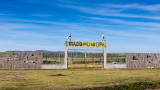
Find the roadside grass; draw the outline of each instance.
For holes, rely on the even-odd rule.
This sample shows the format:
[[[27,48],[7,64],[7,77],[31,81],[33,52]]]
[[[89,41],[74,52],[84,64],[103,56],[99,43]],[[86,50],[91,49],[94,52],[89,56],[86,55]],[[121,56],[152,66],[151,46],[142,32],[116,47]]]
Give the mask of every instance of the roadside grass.
[[[125,87],[125,85],[136,85],[133,83],[143,83],[141,82],[147,83],[151,83],[155,88],[154,84],[157,85],[159,85],[160,81],[160,69],[134,69],[130,70],[126,69],[101,69],[91,68],[93,69],[88,68],[85,68],[81,69],[74,69],[54,70],[0,70],[0,89],[9,90],[22,90],[22,89],[40,90],[45,89],[50,90],[55,89],[53,90],[76,89],[94,89],[97,87],[105,87],[107,88],[111,86],[112,87],[122,86]]]

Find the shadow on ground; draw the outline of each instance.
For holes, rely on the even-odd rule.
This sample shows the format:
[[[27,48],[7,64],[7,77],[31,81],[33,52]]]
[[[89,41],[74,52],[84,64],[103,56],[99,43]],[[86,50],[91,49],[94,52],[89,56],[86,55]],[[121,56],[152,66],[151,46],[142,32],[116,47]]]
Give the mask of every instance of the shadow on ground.
[[[135,83],[126,85],[119,85],[113,86],[99,87],[89,88],[79,89],[82,90],[139,90],[152,89],[160,89],[160,83],[156,83],[144,82],[137,82],[139,83]]]

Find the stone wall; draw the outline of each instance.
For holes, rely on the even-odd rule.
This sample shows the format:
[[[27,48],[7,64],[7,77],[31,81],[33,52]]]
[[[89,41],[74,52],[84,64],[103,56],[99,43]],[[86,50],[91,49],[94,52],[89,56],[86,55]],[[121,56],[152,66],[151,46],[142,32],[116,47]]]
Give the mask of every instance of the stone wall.
[[[42,53],[34,52],[0,52],[0,69],[55,69],[64,68],[64,65],[58,65],[60,66],[52,65],[45,65],[41,64],[43,63],[43,55]],[[126,56],[126,65],[128,69],[137,68],[160,68],[160,53],[127,53]]]
[[[137,68],[160,68],[160,53],[127,53],[126,56],[126,61],[127,67],[128,69]]]
[[[43,61],[42,62],[43,58],[43,54],[42,53],[34,52],[0,52],[0,69],[41,69],[41,65]]]

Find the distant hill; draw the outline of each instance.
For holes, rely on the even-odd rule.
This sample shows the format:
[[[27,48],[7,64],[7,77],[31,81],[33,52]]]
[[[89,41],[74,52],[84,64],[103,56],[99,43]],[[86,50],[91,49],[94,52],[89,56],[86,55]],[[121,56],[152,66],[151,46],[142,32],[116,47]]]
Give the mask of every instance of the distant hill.
[[[64,51],[54,51],[42,50],[38,50],[32,51],[28,50],[24,51],[12,50],[14,51],[5,51],[8,52],[36,52],[49,53],[64,53]],[[68,53],[81,53],[83,52],[75,51],[71,51]]]
[[[64,53],[64,51],[51,51],[45,50],[41,50],[29,51],[30,50],[22,51],[15,50],[13,51],[5,51],[8,52],[36,52],[49,53]]]
[[[14,50],[12,51],[5,51],[8,52],[36,52],[49,53],[64,53],[64,51],[54,51],[42,50],[38,50],[32,51],[28,50],[24,51]],[[69,53],[83,53],[85,52],[77,51],[69,51]],[[107,53],[110,54],[126,54],[124,53]],[[95,53],[96,53],[96,52],[92,52]],[[97,53],[98,53],[99,52],[97,52]]]

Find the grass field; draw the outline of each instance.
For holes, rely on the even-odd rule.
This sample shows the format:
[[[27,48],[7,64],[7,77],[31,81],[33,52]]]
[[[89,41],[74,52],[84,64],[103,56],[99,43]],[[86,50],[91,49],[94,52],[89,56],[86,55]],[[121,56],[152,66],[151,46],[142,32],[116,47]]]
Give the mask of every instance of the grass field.
[[[140,82],[140,85],[142,85],[137,87],[142,88],[147,88],[145,84],[143,85],[142,83],[150,83],[146,85],[151,85],[153,86],[149,88],[159,88],[160,84],[160,69],[144,69],[124,70],[114,70],[96,69],[68,69],[64,70],[0,70],[0,89],[6,89],[10,90],[17,89],[21,90],[24,89],[38,90],[47,89],[60,90],[69,89],[67,90],[74,89],[85,89],[90,88],[95,89],[95,87],[111,87],[124,85],[121,87],[123,87],[126,85],[132,85],[132,83],[134,83],[133,86],[136,83]]]

